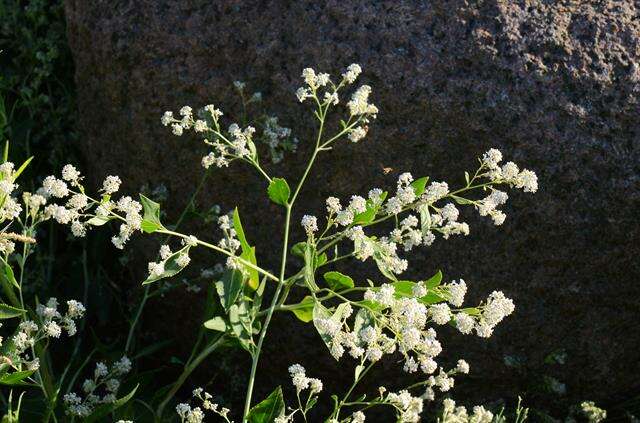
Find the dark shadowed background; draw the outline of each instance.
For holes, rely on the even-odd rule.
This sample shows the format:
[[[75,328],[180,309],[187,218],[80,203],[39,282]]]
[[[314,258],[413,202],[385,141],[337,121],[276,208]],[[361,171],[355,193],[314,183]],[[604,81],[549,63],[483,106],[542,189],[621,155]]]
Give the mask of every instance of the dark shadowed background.
[[[314,168],[308,187],[301,194],[295,222],[305,213],[322,214],[324,198],[364,193],[373,186],[392,187],[400,171],[461,184],[464,170],[475,168],[475,157],[492,146],[501,149],[506,157],[539,173],[540,189],[536,196],[514,193],[507,208],[508,220],[499,229],[472,213],[464,215],[472,229],[471,236],[442,241],[411,255],[411,276],[423,277],[442,269],[447,279],[466,279],[473,302],[498,288],[515,299],[517,310],[488,341],[444,331],[444,361],[453,362],[462,356],[471,363],[472,375],[461,379],[452,396],[485,402],[524,394],[528,404],[553,411],[588,398],[615,409],[639,398],[639,255],[640,249],[639,208],[640,12],[633,1],[571,2],[541,1],[268,1],[66,0],[68,35],[76,66],[79,143],[94,185],[107,174],[119,174],[132,193],[145,184],[166,184],[171,199],[163,206],[174,219],[203,172],[199,164],[205,148],[195,139],[175,137],[159,123],[162,112],[187,104],[197,107],[213,102],[226,111],[238,106],[230,85],[235,80],[246,81],[250,89],[262,91],[266,106],[301,140],[299,151],[277,166],[267,166],[272,174],[296,179],[310,151],[313,120],[307,106],[301,106],[294,97],[304,66],[335,74],[354,61],[365,69],[361,81],[373,87],[372,99],[381,112],[362,144],[342,143]],[[283,211],[266,200],[264,182],[242,165],[215,172],[197,204],[220,204],[224,211],[238,204],[248,236],[257,246],[259,261],[274,269]],[[257,398],[269,393],[277,383],[287,384],[286,367],[295,361],[307,366],[309,375],[336,381],[327,384],[334,389],[351,378],[351,366],[341,362],[345,375],[337,377],[340,367],[331,360],[313,330],[287,315],[278,315],[260,368]],[[144,312],[143,329],[149,339],[176,338],[174,354],[187,352],[204,297],[184,292],[156,302]],[[211,388],[235,400],[243,393],[233,391],[231,380],[244,381],[247,359],[236,352]],[[399,386],[405,375],[390,361],[369,386]],[[220,374],[215,359],[194,377],[194,386]],[[117,281],[130,287],[133,297],[139,293],[138,279]],[[213,227],[201,228],[201,238],[216,239]],[[565,384],[565,394],[552,393],[556,382]],[[548,355],[567,353],[564,365]],[[363,266],[355,266],[347,271],[363,277]],[[382,167],[395,169],[386,176]]]

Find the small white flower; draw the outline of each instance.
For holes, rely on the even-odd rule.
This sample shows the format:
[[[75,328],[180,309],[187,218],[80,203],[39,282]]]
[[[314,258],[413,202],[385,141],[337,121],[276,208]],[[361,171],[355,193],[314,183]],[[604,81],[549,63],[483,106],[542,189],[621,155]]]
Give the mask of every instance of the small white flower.
[[[118,191],[120,187],[121,183],[121,179],[118,176],[110,175],[105,178],[103,185],[102,190],[105,194],[109,195],[114,193]]]
[[[317,218],[314,216],[308,215],[304,215],[301,221],[301,224],[306,232],[307,236],[311,237],[312,236],[314,232],[318,231]]]
[[[354,64],[349,65],[346,72],[342,74],[342,78],[344,79],[346,83],[351,84],[355,81],[362,71],[360,65],[354,63]]]
[[[80,173],[75,167],[70,164],[68,164],[63,167],[62,172],[62,176],[65,181],[74,183],[78,181],[80,177]]]

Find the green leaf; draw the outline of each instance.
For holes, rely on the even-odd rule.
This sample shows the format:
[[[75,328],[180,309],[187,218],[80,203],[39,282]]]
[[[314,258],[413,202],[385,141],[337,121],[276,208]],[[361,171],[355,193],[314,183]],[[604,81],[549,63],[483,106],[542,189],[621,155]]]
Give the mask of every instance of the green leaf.
[[[33,159],[33,155],[32,157],[30,157],[16,170],[12,176],[12,181],[15,181],[23,172],[29,164]]]
[[[428,204],[422,204],[418,206],[418,210],[420,217],[420,222],[421,232],[424,237],[430,230],[431,228],[431,217]]]
[[[440,285],[443,276],[441,271],[439,270],[436,274],[424,282],[426,288],[431,289],[432,289]]]
[[[0,271],[0,283],[2,290],[9,301],[13,306],[17,307],[21,304],[14,290],[14,287],[19,290],[19,285],[15,279],[14,274],[12,269],[9,264],[4,263],[4,271]]]
[[[172,254],[164,263],[164,271],[161,275],[152,277],[151,274],[141,285],[146,285],[157,281],[166,278],[171,277],[177,274],[187,266],[180,266],[177,261],[181,254],[188,254],[189,248],[188,246]]]
[[[156,231],[161,229],[165,229],[160,220],[160,205],[152,200],[141,194],[139,196],[142,204],[144,213],[143,218],[141,225],[142,230],[147,233],[152,233]]]
[[[4,149],[3,152],[3,163],[7,162],[8,161],[9,151],[9,142],[8,139],[5,143]],[[4,121],[6,118],[6,116],[4,112],[4,103],[2,100],[3,110],[3,114],[2,112],[3,120]],[[4,124],[7,121],[3,122]]]
[[[337,323],[341,322],[345,311],[349,305],[349,303],[342,303],[338,305],[333,313],[319,302],[315,302],[313,310],[313,314],[314,326],[325,344],[330,351],[333,339],[323,328],[318,325],[318,320],[323,319],[330,319]]]
[[[365,211],[356,215],[355,215],[353,224],[366,224],[370,223],[375,219],[378,209],[378,208],[372,205],[373,206],[368,207]]]
[[[94,226],[101,226],[105,224],[115,218],[108,216],[94,216],[93,218],[89,219],[86,223],[91,225]]]
[[[426,186],[427,183],[429,178],[427,177],[423,177],[413,181],[410,185],[414,189],[414,193],[415,193],[417,197],[419,197],[425,192]]]
[[[275,203],[281,205],[287,205],[290,195],[290,189],[288,184],[284,178],[274,178],[270,183],[268,189],[268,195],[271,200]]]
[[[267,398],[251,408],[247,416],[247,421],[250,423],[273,423],[276,418],[284,414],[285,410],[285,405],[281,388],[279,385]]]
[[[310,243],[306,243],[304,257],[305,261],[304,274],[304,279],[305,283],[309,289],[313,292],[319,291],[319,288],[315,282],[315,247]]]
[[[415,282],[409,281],[397,281],[392,284],[395,289],[395,293],[396,297],[413,297],[413,287],[415,286]]]
[[[294,245],[291,249],[291,253],[296,256],[302,258],[304,258],[306,245],[307,243],[303,241],[304,242],[299,242]]]
[[[227,324],[223,318],[219,316],[217,316],[205,322],[204,323],[204,327],[211,330],[223,332],[226,332],[228,328]]]
[[[226,312],[228,312],[231,306],[236,303],[243,289],[244,281],[244,276],[240,270],[232,269],[227,269],[224,273],[221,280],[215,283],[217,292],[220,298],[221,303]]]
[[[20,287],[15,277],[12,267],[7,263],[5,263],[4,266],[4,271],[7,278],[10,283],[15,287],[19,289],[20,289]]]
[[[479,309],[475,307],[472,307],[468,308],[464,308],[460,310],[460,311],[472,316],[479,316],[482,314],[480,309]]]
[[[18,308],[13,307],[5,304],[0,304],[0,320],[13,318],[21,316],[25,311],[25,310]]]
[[[251,325],[252,321],[246,302],[243,301],[238,304],[231,305],[229,309],[229,323],[233,332],[236,336],[241,346],[247,351],[251,352],[252,339],[251,335],[252,329]]]
[[[255,247],[251,247],[246,238],[237,207],[235,207],[233,215],[233,223],[239,242],[240,240],[242,253],[240,257],[254,265],[257,265],[255,250]],[[259,274],[256,269],[244,266],[249,275],[248,285],[254,290],[259,286]]]
[[[450,195],[451,199],[452,197],[456,203],[460,205],[467,205],[474,204],[474,202],[472,201],[456,195]]]
[[[131,400],[135,394],[137,390],[139,385],[136,385],[126,396],[116,400],[114,403],[104,404],[96,408],[92,414],[88,417],[83,420],[83,422],[88,423],[99,421],[107,416],[117,409],[121,407]]]
[[[259,312],[261,307],[262,303],[263,296],[266,285],[267,279],[265,276],[255,292],[253,299],[252,312],[254,316]]]
[[[447,301],[445,300],[447,299],[435,293],[431,292],[430,292],[425,296],[420,298],[419,301],[420,302],[424,304],[429,305]]]
[[[332,290],[336,291],[341,290],[352,288],[354,287],[354,282],[352,278],[339,272],[335,271],[331,271],[324,274],[323,276],[325,280],[328,284]]]
[[[315,301],[312,296],[305,296],[302,301],[293,305],[297,307],[291,311],[297,318],[303,322],[307,323],[313,320],[313,312]]]
[[[26,370],[24,371],[20,371],[6,374],[0,378],[0,385],[13,386],[20,386],[29,385],[22,381],[27,378],[33,374],[36,370]]]
[[[357,334],[364,328],[370,326],[375,326],[375,318],[373,314],[370,310],[364,308],[360,308],[357,313],[355,318],[353,332]]]

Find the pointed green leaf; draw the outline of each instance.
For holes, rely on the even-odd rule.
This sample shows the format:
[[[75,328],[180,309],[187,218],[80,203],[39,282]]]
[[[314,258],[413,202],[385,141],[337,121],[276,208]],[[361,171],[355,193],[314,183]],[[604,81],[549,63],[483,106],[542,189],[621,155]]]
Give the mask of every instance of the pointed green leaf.
[[[32,157],[30,157],[16,170],[12,176],[12,180],[15,181],[23,172],[29,164],[33,159],[33,155]]]
[[[354,286],[354,282],[352,278],[339,272],[335,271],[324,273],[323,277],[328,284],[332,290],[336,291],[353,288]]]
[[[247,351],[251,352],[252,339],[251,334],[252,330],[251,326],[252,320],[245,302],[241,301],[240,303],[232,305],[229,309],[229,323],[233,332],[236,336],[241,346]]]
[[[315,302],[312,296],[305,296],[302,301],[293,306],[297,307],[291,310],[296,317],[303,322],[307,323],[313,320],[313,311]]]
[[[268,195],[271,200],[275,203],[281,205],[286,205],[289,199],[290,195],[290,189],[288,184],[285,179],[281,178],[274,178],[270,183],[268,189]]]
[[[267,279],[268,278],[264,277],[261,282],[254,294],[253,298],[252,313],[255,315],[259,312],[261,307],[264,292],[266,285]]]
[[[415,282],[409,281],[397,281],[392,284],[395,289],[395,293],[396,297],[413,297],[413,287],[415,286]]]
[[[431,289],[432,289],[440,285],[443,276],[441,271],[439,270],[436,274],[424,282],[426,288]]]
[[[357,225],[366,224],[370,223],[375,219],[377,212],[378,208],[374,206],[370,206],[363,212],[355,215],[353,223]]]
[[[3,163],[7,162],[8,161],[9,151],[9,142],[8,139],[5,143],[4,149],[3,152]],[[4,113],[2,113],[3,118],[7,119]],[[4,102],[1,102],[3,106],[3,112],[4,110]]]
[[[141,194],[139,196],[142,204],[144,213],[143,218],[141,225],[142,230],[147,233],[152,233],[156,231],[164,228],[160,221],[160,205],[152,200]]]
[[[236,303],[243,289],[244,281],[244,276],[240,270],[232,269],[227,269],[224,273],[221,280],[215,283],[218,294],[222,305],[226,312],[228,312],[231,306]]]
[[[89,219],[86,223],[93,226],[101,226],[105,224],[115,218],[108,216],[94,216],[93,218]]]
[[[145,285],[155,282],[162,279],[174,276],[183,270],[187,266],[181,266],[178,262],[178,258],[183,254],[188,254],[189,248],[188,246],[172,254],[164,263],[164,271],[161,275],[157,276],[150,276],[142,283]]]
[[[12,267],[7,263],[5,263],[4,268],[5,274],[10,283],[15,287],[19,289],[20,289],[20,287],[14,275],[14,273]]]
[[[313,310],[313,316],[314,326],[327,347],[331,351],[333,339],[325,330],[322,326],[318,324],[319,320],[323,320],[330,319],[338,324],[342,321],[345,311],[348,307],[350,303],[342,303],[338,305],[333,313],[319,302],[315,302]]]
[[[299,242],[294,245],[291,249],[291,253],[296,256],[302,258],[304,258],[306,246],[307,243],[303,241],[304,242]]]
[[[284,414],[285,410],[285,405],[281,388],[280,386],[274,390],[267,398],[256,405],[250,410],[247,416],[247,421],[250,423],[273,423],[276,418]]]
[[[25,311],[25,310],[7,305],[5,304],[0,304],[0,320],[8,319],[18,317],[22,315]]]
[[[219,316],[217,316],[205,322],[204,323],[204,327],[211,330],[223,332],[226,332],[228,328],[227,324],[223,318]]]
[[[304,256],[305,260],[304,275],[304,280],[308,288],[313,292],[319,291],[319,288],[315,282],[315,247],[310,243],[305,243],[305,252]]]
[[[19,290],[19,286],[14,276],[12,269],[8,264],[4,263],[4,272],[0,270],[0,283],[2,290],[4,294],[12,305],[19,308],[20,302],[18,298],[14,289],[15,288]]]
[[[419,197],[425,192],[426,186],[427,183],[429,178],[427,177],[423,177],[412,181],[411,186],[414,190],[415,193],[417,197]]]
[[[27,378],[33,374],[36,370],[26,370],[24,371],[20,371],[6,374],[0,377],[0,385],[13,386],[18,386],[29,385],[22,381]]]
[[[240,240],[242,253],[240,257],[254,265],[257,265],[255,250],[255,247],[251,247],[246,238],[237,207],[235,207],[233,215],[233,223],[239,242]],[[259,274],[257,270],[244,266],[249,275],[248,284],[254,290],[258,287],[259,281]]]

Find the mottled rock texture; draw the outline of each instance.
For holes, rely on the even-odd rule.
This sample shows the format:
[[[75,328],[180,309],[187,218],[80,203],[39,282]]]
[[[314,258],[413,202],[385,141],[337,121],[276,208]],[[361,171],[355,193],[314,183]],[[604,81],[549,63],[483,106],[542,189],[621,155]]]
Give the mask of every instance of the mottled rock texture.
[[[491,400],[527,390],[529,404],[557,405],[587,398],[613,404],[638,390],[640,330],[637,324],[640,273],[639,180],[640,11],[632,1],[573,2],[537,1],[231,1],[166,0],[102,1],[67,0],[69,36],[76,60],[80,130],[83,150],[93,178],[117,172],[132,192],[145,183],[164,183],[170,190],[169,216],[174,216],[202,173],[198,160],[205,150],[193,139],[173,137],[158,121],[162,112],[186,104],[199,106],[213,102],[228,110],[238,109],[230,85],[237,78],[262,91],[267,105],[302,141],[300,151],[269,171],[295,179],[310,148],[312,116],[293,96],[302,68],[309,66],[335,73],[354,61],[364,66],[363,80],[374,87],[373,100],[382,111],[363,144],[341,144],[312,171],[311,186],[303,191],[295,221],[306,211],[320,214],[324,197],[366,192],[372,186],[391,187],[399,170],[461,183],[463,170],[473,168],[475,157],[494,145],[508,157],[539,172],[541,190],[535,195],[513,194],[506,222],[500,229],[470,213],[471,236],[440,242],[413,255],[413,276],[428,275],[441,268],[448,277],[468,280],[474,300],[499,287],[517,301],[517,311],[488,342],[446,334],[444,357],[452,362],[462,355],[471,362],[474,377],[460,383],[453,395]],[[217,202],[227,209],[238,203],[248,232],[257,245],[261,261],[275,268],[278,252],[271,245],[283,220],[281,210],[264,200],[264,183],[246,168],[237,165],[215,173],[198,203]],[[269,382],[259,387],[259,396],[284,379],[287,364],[298,361],[310,368],[310,374],[328,378],[336,371],[310,327],[303,327],[288,316],[277,316],[260,374]],[[176,295],[147,311],[149,317],[182,313],[186,318],[157,325],[146,319],[144,329],[155,336],[179,336],[198,321],[189,297]],[[542,374],[567,383],[566,400],[534,392]],[[545,355],[560,348],[567,351],[566,365],[544,364]],[[395,363],[386,364],[384,385],[396,385],[402,380]],[[504,366],[504,355],[526,358],[525,371]],[[211,368],[202,372],[199,382],[207,382]],[[382,166],[396,170],[384,176]],[[360,265],[349,271],[364,274]]]

